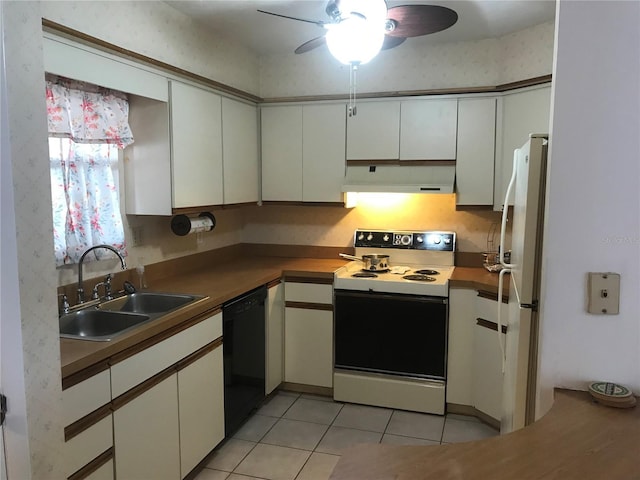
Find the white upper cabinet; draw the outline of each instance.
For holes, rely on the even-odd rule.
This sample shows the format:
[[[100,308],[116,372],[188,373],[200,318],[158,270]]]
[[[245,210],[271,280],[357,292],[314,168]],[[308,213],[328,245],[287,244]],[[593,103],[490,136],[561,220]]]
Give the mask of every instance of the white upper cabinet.
[[[418,99],[401,101],[400,134],[400,160],[456,160],[457,104],[457,99]]]
[[[346,160],[398,160],[400,156],[400,101],[386,101],[367,101],[357,103],[357,115],[347,118],[347,137]]]
[[[303,194],[302,201],[307,202],[343,202],[343,196],[341,189],[345,171],[346,113],[344,104],[323,104],[319,105],[303,105]]]
[[[465,98],[459,100],[458,109],[458,119],[456,173],[456,205],[492,205],[494,193],[494,174],[496,119],[496,98],[486,97],[484,98]]]
[[[245,103],[227,98],[222,98],[223,167],[224,194],[223,196],[224,204],[231,204],[255,202],[259,200],[258,118],[256,107]]]
[[[173,208],[183,208],[223,204],[222,143],[221,97],[207,90],[178,82],[172,80],[170,88],[171,110],[172,169]]]
[[[344,174],[345,139],[345,108],[343,104],[267,106],[261,108],[262,144],[262,199],[266,201],[343,202],[341,187]]]
[[[263,107],[261,111],[262,143],[262,200],[267,201],[302,201],[302,106],[276,106],[274,107]]]
[[[502,210],[505,195],[512,171],[514,150],[523,146],[528,141],[530,133],[549,133],[551,85],[507,93],[501,99],[502,104],[499,108],[499,131],[502,135],[498,135],[495,174],[494,210]]]

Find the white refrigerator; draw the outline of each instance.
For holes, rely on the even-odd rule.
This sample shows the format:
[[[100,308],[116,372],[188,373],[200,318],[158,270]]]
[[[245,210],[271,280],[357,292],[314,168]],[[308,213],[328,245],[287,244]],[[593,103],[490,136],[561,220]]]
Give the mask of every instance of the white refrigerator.
[[[507,189],[504,205],[508,205],[509,201],[513,197],[513,212],[511,220],[511,252],[510,263],[505,262],[503,247],[500,260],[503,267],[500,273],[500,289],[504,281],[509,281],[509,294],[508,317],[504,322],[500,317],[499,322],[508,326],[504,342],[498,335],[503,357],[503,401],[501,425],[501,432],[506,433],[516,430],[534,421],[535,411],[539,317],[538,307],[540,298],[542,247],[548,140],[548,134],[531,134],[526,144],[514,151],[514,166],[511,180]],[[501,246],[505,244],[508,209],[504,207],[501,229]]]

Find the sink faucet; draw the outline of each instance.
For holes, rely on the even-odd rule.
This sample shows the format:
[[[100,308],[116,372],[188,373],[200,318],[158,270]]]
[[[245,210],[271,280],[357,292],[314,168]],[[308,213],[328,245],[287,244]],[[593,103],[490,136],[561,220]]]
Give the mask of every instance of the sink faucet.
[[[126,264],[124,259],[117,249],[109,245],[103,244],[99,244],[101,245],[96,245],[89,248],[84,252],[80,258],[78,265],[78,284],[77,288],[78,298],[78,304],[84,303],[83,275],[83,262],[86,255],[91,251],[100,248],[104,248],[110,250],[116,254],[120,260],[121,264],[122,270],[126,270]]]

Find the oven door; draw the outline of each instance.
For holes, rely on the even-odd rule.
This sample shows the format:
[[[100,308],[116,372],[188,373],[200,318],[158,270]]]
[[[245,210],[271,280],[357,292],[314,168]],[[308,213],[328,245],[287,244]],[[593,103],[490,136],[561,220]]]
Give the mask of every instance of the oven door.
[[[334,307],[335,321],[335,368],[442,380],[446,379],[446,361],[448,306],[448,298],[340,290],[336,290]]]

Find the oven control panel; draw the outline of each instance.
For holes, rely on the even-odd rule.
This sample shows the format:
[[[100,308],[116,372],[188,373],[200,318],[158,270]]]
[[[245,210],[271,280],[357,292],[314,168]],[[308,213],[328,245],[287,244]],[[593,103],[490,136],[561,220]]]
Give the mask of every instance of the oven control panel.
[[[354,247],[386,248],[424,250],[454,252],[456,235],[454,232],[436,231],[425,231],[421,232],[405,231],[360,230],[356,230],[354,237]]]

